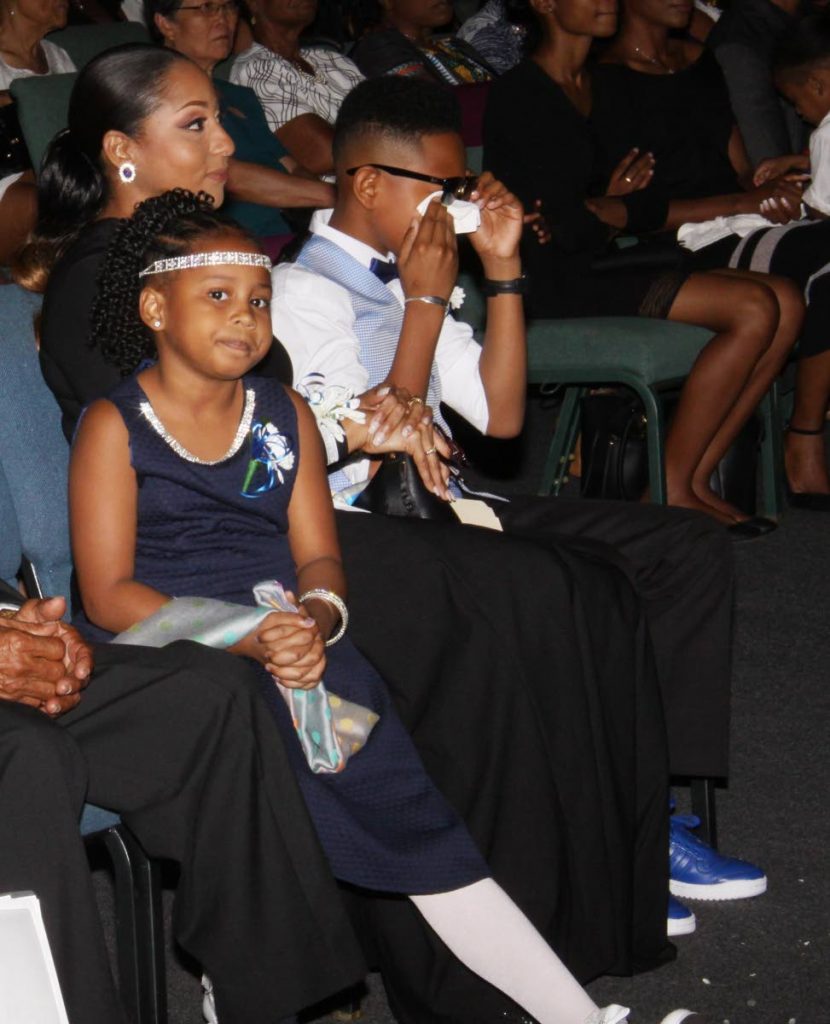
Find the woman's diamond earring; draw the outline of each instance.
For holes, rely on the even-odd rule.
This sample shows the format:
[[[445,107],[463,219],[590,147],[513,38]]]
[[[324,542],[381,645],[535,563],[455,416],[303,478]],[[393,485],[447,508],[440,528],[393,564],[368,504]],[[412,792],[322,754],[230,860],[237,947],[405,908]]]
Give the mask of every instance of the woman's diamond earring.
[[[161,320],[157,319],[153,321],[153,327],[157,329],[160,329],[162,325]]]
[[[121,182],[127,184],[133,182],[136,176],[136,168],[134,163],[130,161],[124,161],[118,168],[118,174]]]

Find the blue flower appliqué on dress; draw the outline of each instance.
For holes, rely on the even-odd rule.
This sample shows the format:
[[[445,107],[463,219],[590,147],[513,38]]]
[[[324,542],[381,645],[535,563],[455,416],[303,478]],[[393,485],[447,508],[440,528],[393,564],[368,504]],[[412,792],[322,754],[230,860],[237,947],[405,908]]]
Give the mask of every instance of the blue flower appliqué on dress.
[[[274,489],[285,482],[284,473],[293,469],[295,462],[295,454],[291,439],[279,431],[270,421],[264,424],[257,422],[252,427],[250,435],[251,439],[251,455],[241,492],[243,497],[256,498]],[[262,476],[262,469],[267,474],[266,479],[254,486],[256,478]]]

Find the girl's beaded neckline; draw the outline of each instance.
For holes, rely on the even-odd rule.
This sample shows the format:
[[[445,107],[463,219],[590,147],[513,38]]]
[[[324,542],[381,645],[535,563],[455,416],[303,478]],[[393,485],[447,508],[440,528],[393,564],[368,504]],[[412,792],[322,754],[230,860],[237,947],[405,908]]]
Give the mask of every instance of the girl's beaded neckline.
[[[248,387],[245,392],[245,401],[242,415],[236,433],[229,449],[220,458],[213,460],[204,460],[194,455],[172,436],[158,417],[149,400],[146,396],[139,406],[141,413],[160,438],[181,458],[192,463],[207,466],[213,466],[218,465],[232,458],[240,449],[251,429],[255,403],[255,390]]]

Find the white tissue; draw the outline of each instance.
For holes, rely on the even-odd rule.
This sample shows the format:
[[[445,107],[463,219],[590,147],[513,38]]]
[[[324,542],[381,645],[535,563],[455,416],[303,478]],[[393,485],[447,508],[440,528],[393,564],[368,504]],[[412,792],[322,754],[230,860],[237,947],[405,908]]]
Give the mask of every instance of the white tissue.
[[[455,234],[471,233],[476,231],[480,225],[481,220],[480,209],[476,204],[464,200],[454,199],[446,208],[453,219]],[[437,191],[427,196],[417,207],[417,211],[422,217],[426,212],[428,205],[436,198],[440,200],[443,195],[442,191]]]

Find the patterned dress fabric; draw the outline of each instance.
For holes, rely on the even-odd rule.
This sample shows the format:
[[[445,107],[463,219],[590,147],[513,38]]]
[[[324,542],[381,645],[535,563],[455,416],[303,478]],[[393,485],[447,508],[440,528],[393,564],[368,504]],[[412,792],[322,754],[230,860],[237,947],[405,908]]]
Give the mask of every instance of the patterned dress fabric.
[[[314,70],[312,75],[259,43],[254,43],[235,60],[231,72],[231,82],[251,87],[260,100],[270,129],[276,132],[290,121],[304,114],[314,113],[332,125],[345,95],[364,77],[350,59],[334,51],[321,48],[303,48],[300,52],[301,58]]]
[[[211,464],[196,461],[170,437],[166,436],[135,376],[118,386],[109,396],[120,411],[129,432],[132,464],[139,482],[135,579],[172,596],[200,596],[253,605],[252,585],[268,575],[296,592],[297,582],[287,538],[288,506],[300,458],[296,413],[287,392],[272,380],[245,379],[247,402],[236,441],[224,459]],[[410,739],[395,712],[383,682],[346,637],[327,651],[326,683],[340,695],[375,711],[380,718],[367,744],[341,774],[313,774],[303,756],[285,704],[266,672],[262,672],[263,694],[283,731],[290,760],[334,875],[340,879],[368,889],[409,894],[447,891],[486,877],[490,872],[463,824],[429,780]],[[110,639],[81,615],[75,622],[94,639]]]

